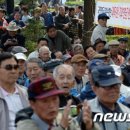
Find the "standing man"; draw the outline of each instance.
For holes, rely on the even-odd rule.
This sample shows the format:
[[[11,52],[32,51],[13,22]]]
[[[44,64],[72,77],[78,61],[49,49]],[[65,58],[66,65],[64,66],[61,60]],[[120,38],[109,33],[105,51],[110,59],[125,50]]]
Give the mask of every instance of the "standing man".
[[[102,41],[106,41],[106,31],[108,30],[107,25],[107,20],[110,18],[104,13],[100,14],[98,16],[98,24],[94,29],[92,33],[91,39],[91,43],[93,46],[95,42],[99,37]]]
[[[14,123],[16,111],[17,113],[19,110],[24,108],[28,106],[29,105],[28,103],[26,90],[17,84],[16,83],[16,82],[18,78],[19,71],[18,62],[14,55],[13,55],[9,53],[4,53],[0,54],[0,75],[1,73],[0,80],[0,125],[2,130],[15,130],[15,123]]]

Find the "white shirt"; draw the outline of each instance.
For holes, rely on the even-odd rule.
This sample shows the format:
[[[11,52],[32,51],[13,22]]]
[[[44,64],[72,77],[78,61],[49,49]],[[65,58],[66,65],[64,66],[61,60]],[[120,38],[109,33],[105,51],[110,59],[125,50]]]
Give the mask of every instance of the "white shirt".
[[[16,88],[14,93],[12,94],[13,93],[9,93],[6,91],[1,87],[0,86],[1,92],[2,90],[3,95],[8,107],[9,111],[9,130],[16,130],[14,120],[15,122],[15,117],[17,112],[22,109],[23,109],[23,107],[22,103],[20,99],[19,93],[17,88]]]

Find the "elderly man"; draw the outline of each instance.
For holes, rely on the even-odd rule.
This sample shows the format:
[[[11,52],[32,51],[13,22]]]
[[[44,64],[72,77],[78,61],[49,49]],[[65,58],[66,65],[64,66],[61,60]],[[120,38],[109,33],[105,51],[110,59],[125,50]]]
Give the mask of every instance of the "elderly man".
[[[99,121],[99,117],[97,120],[95,116],[98,113],[103,113],[103,115],[110,113],[114,114],[118,114],[123,113],[121,114],[130,113],[130,111],[128,108],[121,104],[117,102],[118,97],[119,99],[120,91],[121,81],[120,81],[118,76],[116,75],[113,67],[108,65],[100,65],[93,69],[91,73],[92,73],[92,81],[94,85],[93,86],[93,90],[96,94],[98,96],[94,99],[89,101],[89,104],[91,108],[92,114],[93,112],[94,119],[97,123],[98,122],[101,127],[101,130],[126,130],[130,129],[130,123],[126,122],[117,121],[113,121],[113,116],[108,119],[112,119],[112,121],[110,121],[106,122],[105,120]]]
[[[39,50],[39,57],[43,62],[44,63],[45,63],[51,60],[51,53],[48,47],[46,46],[42,46]]]
[[[106,32],[108,28],[107,27],[107,20],[110,18],[104,13],[100,14],[98,16],[98,24],[94,29],[92,33],[91,40],[91,44],[94,45],[96,40],[99,38],[103,41],[106,41]]]
[[[1,73],[0,80],[0,125],[2,130],[15,130],[15,125],[14,121],[15,119],[15,115],[19,110],[24,108],[28,106],[27,94],[25,88],[22,87],[17,84],[16,83],[18,76],[19,71],[18,62],[15,56],[9,53],[3,53],[1,54],[0,55],[0,75]]]
[[[74,91],[75,91],[75,95],[73,96],[78,96],[81,91],[81,90],[88,80],[88,76],[85,74],[87,67],[87,62],[88,62],[85,56],[81,55],[82,54],[79,54],[75,55],[72,57],[71,62],[75,72],[75,78],[76,82],[74,86],[75,87],[71,89]],[[77,95],[76,93],[77,91]]]
[[[44,77],[43,63],[40,59],[36,58],[31,58],[33,59],[28,59],[30,60],[26,61],[26,73],[28,77],[28,78],[25,83],[25,86],[28,87],[30,83],[37,79],[38,78],[42,77],[43,75]]]
[[[10,22],[6,29],[7,29],[7,33],[3,34],[1,37],[1,44],[0,48],[4,50],[2,51],[7,51],[8,50],[9,52],[9,48],[12,49],[9,47],[18,46],[23,46],[24,48],[25,44],[25,37],[17,32],[19,29],[19,28],[16,24],[15,22]]]
[[[56,84],[53,78],[47,77],[46,78],[42,78],[34,82],[29,86],[28,90],[29,100],[31,105],[31,109],[29,111],[32,109],[33,111],[30,112],[30,114],[24,109],[17,114],[17,120],[16,118],[17,126],[17,130],[21,130],[25,129],[30,130],[65,130],[63,129],[70,130],[81,130],[76,120],[75,119],[69,120],[69,115],[71,107],[71,100],[69,100],[66,107],[63,112],[63,115],[60,120],[57,116],[59,109],[59,105],[60,101],[59,99],[59,95],[64,94],[64,91],[57,88]],[[88,108],[87,109],[87,104],[84,103],[83,122],[85,125],[86,126],[84,130],[96,129],[97,130],[92,124],[92,120],[89,112],[90,112]]]

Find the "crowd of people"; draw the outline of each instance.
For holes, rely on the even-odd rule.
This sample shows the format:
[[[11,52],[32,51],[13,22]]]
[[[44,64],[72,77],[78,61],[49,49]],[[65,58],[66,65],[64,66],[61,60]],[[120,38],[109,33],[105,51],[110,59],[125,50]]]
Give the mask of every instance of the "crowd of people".
[[[129,39],[126,37],[121,37],[118,39],[107,41],[106,37],[107,27],[107,21],[109,18],[106,13],[98,14],[98,24],[94,29],[92,33],[90,45],[86,45],[84,49],[81,43],[84,23],[82,8],[82,6],[78,6],[64,9],[66,7],[56,5],[56,9],[53,13],[48,11],[46,3],[42,3],[36,8],[31,16],[27,6],[23,5],[15,10],[13,14],[7,19],[5,19],[5,10],[1,8],[0,11],[0,47],[1,51],[0,56],[0,123],[2,130],[78,130],[130,130],[130,122],[113,121],[107,122],[105,120],[101,121],[98,117],[96,121],[93,120],[96,114],[101,113],[104,115],[109,113],[116,114],[120,117],[120,114],[130,113],[130,54],[128,47]],[[40,36],[37,41],[35,50],[27,55],[27,50],[25,45],[26,37],[21,34],[21,30],[26,28],[29,24],[28,19],[40,20],[42,24],[46,27],[46,33],[44,36]]]

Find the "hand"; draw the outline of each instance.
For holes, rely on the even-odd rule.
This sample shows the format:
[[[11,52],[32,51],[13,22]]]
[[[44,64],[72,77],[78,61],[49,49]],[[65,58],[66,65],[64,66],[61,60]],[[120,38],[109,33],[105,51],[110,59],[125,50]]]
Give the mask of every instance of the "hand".
[[[12,43],[11,39],[7,39],[5,43],[4,42],[4,46],[11,45]]]
[[[69,26],[68,24],[64,24],[64,28],[62,29],[66,29],[70,27]]]
[[[83,103],[83,121],[85,124],[87,130],[91,130],[93,126],[92,115],[92,111],[91,113],[90,106],[88,104],[87,100],[86,99]]]
[[[71,107],[70,107],[72,103],[72,100],[69,100],[67,103],[67,105],[64,110],[63,113],[63,114],[60,124],[63,128],[67,128],[69,126],[69,122],[71,119],[70,120],[69,115]]]

